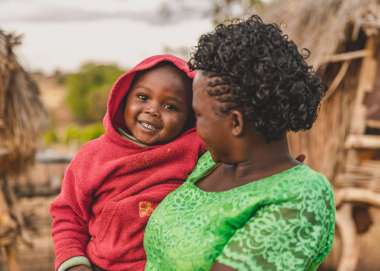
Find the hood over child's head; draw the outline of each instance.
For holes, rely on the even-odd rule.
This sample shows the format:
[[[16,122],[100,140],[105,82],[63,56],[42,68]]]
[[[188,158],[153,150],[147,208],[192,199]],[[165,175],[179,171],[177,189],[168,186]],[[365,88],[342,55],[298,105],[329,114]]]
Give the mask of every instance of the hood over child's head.
[[[195,119],[191,106],[192,96],[192,84],[193,74],[189,69],[185,61],[176,57],[169,55],[161,55],[151,57],[145,60],[128,72],[120,77],[113,87],[108,104],[108,112],[104,119],[104,123],[108,134],[110,133],[114,134],[115,130],[123,129],[133,137],[140,143],[148,145],[164,144],[174,139],[184,132],[194,127]]]
[[[160,64],[138,74],[133,82],[126,98],[125,106],[123,115],[127,130],[132,135],[141,143],[149,145],[165,143],[172,140],[185,130],[191,115],[191,99],[192,101],[191,91],[192,81],[181,71],[175,66],[169,62],[161,62]]]

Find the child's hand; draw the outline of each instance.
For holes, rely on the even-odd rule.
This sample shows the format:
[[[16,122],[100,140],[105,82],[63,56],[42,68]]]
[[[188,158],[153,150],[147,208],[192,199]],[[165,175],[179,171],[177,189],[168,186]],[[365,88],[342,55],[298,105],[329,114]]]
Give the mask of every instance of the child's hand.
[[[69,271],[92,271],[92,268],[89,267],[85,265],[79,265],[72,267],[66,270]]]

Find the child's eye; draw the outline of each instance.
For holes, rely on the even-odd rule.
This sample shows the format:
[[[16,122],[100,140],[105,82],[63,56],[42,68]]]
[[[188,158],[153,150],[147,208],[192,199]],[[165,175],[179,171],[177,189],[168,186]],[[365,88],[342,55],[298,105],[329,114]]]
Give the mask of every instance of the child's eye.
[[[165,104],[163,105],[164,109],[165,109],[169,111],[178,111],[178,107],[174,105],[170,104]]]
[[[149,98],[147,96],[142,94],[138,94],[137,97],[139,100],[145,101]]]

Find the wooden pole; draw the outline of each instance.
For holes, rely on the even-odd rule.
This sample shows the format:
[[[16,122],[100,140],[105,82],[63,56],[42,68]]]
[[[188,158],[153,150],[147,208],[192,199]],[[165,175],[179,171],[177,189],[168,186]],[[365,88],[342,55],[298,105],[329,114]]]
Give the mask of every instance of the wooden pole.
[[[335,192],[335,203],[337,207],[345,203],[363,203],[380,208],[380,193],[378,193],[362,188],[342,188],[336,191]]]
[[[11,271],[21,271],[21,270],[17,262],[17,256],[16,245],[14,244],[10,245],[5,247],[7,258],[7,262],[8,270]]]
[[[359,76],[359,80],[357,93],[354,106],[353,117],[351,124],[350,134],[363,134],[365,129],[366,109],[363,103],[364,99],[366,93],[372,91],[376,77],[376,72],[377,60],[375,54],[377,44],[375,35],[368,36],[365,52],[366,50],[368,53],[363,59],[361,68]]]
[[[380,147],[380,135],[358,135],[352,134],[347,137],[345,144],[345,149],[356,148],[377,149],[379,149]]]
[[[336,212],[336,223],[339,230],[342,242],[342,249],[340,261],[338,266],[337,271],[355,271],[359,258],[359,249],[357,245],[357,240],[356,227],[352,217],[352,204],[345,204]]]
[[[338,54],[332,55],[323,60],[322,63],[327,63],[338,62],[356,59],[358,58],[362,58],[366,57],[371,54],[371,52],[367,50],[357,50],[359,51],[355,51]]]

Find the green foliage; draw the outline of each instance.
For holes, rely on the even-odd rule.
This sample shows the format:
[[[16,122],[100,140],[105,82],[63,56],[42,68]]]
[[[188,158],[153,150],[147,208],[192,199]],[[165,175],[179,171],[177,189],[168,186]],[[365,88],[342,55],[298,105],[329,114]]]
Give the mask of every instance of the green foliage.
[[[67,75],[64,81],[68,91],[66,98],[66,102],[74,117],[78,121],[82,123],[87,123],[101,120],[106,111],[107,97],[110,89],[117,78],[122,74],[123,70],[115,65],[103,65],[91,63],[88,63],[81,66],[80,70],[76,73]]]
[[[46,145],[54,144],[55,143],[59,142],[59,139],[57,134],[55,130],[54,129],[50,129],[46,131],[45,132],[43,136],[43,140]]]
[[[53,127],[45,132],[43,137],[45,145],[58,144],[62,144],[70,145],[74,144],[76,145],[80,145],[89,141],[97,138],[104,133],[104,129],[101,122],[98,123],[90,124],[89,125],[81,126],[73,124],[69,125],[60,136]]]
[[[90,140],[96,139],[104,133],[104,129],[101,123],[96,123],[94,124],[87,125],[85,126],[71,125],[65,130],[63,138],[63,142],[66,144],[70,144],[74,143],[78,144],[82,144]]]

